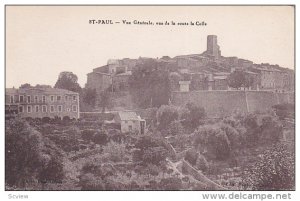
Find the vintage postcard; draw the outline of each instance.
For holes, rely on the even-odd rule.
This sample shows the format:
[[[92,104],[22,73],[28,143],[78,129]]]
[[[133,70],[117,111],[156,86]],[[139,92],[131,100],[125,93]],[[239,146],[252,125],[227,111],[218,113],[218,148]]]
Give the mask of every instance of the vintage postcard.
[[[40,190],[67,191],[180,191],[242,191],[295,190],[295,6],[284,5],[244,6],[240,5],[148,6],[60,5],[5,5],[5,16],[5,186],[6,191]],[[278,195],[282,198],[289,195],[287,191]]]

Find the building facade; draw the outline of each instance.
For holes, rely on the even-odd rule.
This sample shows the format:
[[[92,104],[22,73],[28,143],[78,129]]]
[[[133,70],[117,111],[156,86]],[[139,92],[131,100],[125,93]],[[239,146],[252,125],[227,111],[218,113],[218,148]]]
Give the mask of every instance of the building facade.
[[[133,132],[137,132],[140,134],[144,134],[145,132],[146,125],[146,121],[139,116],[134,112],[126,111],[121,111],[123,112],[118,112],[115,116],[113,120],[114,122],[121,125],[121,131],[122,133]]]
[[[79,95],[78,93],[62,89],[50,88],[41,88],[31,87],[29,88],[19,88],[21,89],[10,88],[6,89],[5,100],[5,106],[6,114],[10,115],[13,114],[17,115],[23,118],[42,118],[46,117],[53,118],[62,118],[67,117],[71,119],[79,119]]]

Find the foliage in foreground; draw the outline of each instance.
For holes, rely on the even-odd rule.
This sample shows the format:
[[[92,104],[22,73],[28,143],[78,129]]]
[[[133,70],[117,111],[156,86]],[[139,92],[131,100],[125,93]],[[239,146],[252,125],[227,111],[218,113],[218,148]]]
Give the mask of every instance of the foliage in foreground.
[[[288,150],[286,145],[282,144],[278,144],[270,149],[264,152],[258,161],[245,173],[243,181],[243,185],[245,189],[258,190],[293,190],[295,187],[295,166],[294,155]]]

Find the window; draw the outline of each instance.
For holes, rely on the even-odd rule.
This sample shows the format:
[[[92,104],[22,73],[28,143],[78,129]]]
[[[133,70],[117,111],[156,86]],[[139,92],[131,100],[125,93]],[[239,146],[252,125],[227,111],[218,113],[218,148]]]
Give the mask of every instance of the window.
[[[70,108],[67,108],[67,112],[70,112]]]
[[[27,96],[27,103],[30,103],[31,101],[31,96]]]
[[[74,94],[73,98],[74,102],[76,100],[76,96]]]
[[[65,101],[67,101],[68,100],[68,96],[66,94],[65,96]]]
[[[39,106],[37,104],[35,107],[35,112],[39,112]]]
[[[44,105],[42,107],[42,112],[47,112],[47,107],[48,106]]]
[[[32,108],[29,104],[27,107],[27,112],[30,113],[31,113],[31,110]]]
[[[129,123],[127,122],[129,121],[125,120],[125,124]]]
[[[75,105],[72,106],[72,111],[75,112],[77,112],[77,106]]]
[[[58,112],[62,112],[62,105],[58,105]]]
[[[53,103],[54,101],[54,96],[51,96],[50,99]]]
[[[54,112],[55,110],[54,111],[54,106],[52,104],[50,107],[50,112]]]
[[[128,127],[129,131],[132,131],[132,125],[129,125]]]
[[[43,96],[42,98],[42,102],[45,103],[46,101],[46,96]]]
[[[19,108],[19,112],[22,113],[23,113],[24,109],[23,110],[23,106],[20,106]]]
[[[57,96],[57,101],[61,101],[61,96]]]
[[[35,103],[38,103],[38,96],[36,96],[34,97]]]
[[[10,102],[13,103],[14,101],[14,96],[10,96]]]
[[[20,102],[24,102],[24,97],[25,96],[21,95],[19,97]]]

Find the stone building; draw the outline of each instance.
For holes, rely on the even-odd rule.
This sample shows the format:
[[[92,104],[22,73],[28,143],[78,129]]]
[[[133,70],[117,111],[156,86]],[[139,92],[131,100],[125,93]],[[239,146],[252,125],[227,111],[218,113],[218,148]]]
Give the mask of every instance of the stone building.
[[[146,125],[146,121],[139,116],[134,112],[126,111],[121,111],[116,114],[113,120],[114,123],[122,125],[121,126],[121,131],[122,133],[133,132],[137,132],[140,134],[144,134],[145,132]]]
[[[213,57],[217,59],[221,56],[221,53],[220,48],[217,41],[217,36],[215,35],[208,35],[207,38],[207,47],[206,54]]]
[[[94,71],[92,72],[87,74],[87,79],[86,88],[93,89],[97,90],[95,91],[97,92],[101,92],[105,90],[111,86],[112,84],[112,76],[111,74],[99,72]]]
[[[260,67],[253,67],[249,70],[258,74],[259,74],[259,81],[258,85],[260,90],[268,90],[285,91],[289,91],[290,89],[290,87],[288,81],[289,77],[287,72],[272,68],[263,68],[263,66],[258,66]]]
[[[131,74],[132,69],[134,68],[141,59],[138,60],[126,58],[121,60],[116,59],[112,59],[108,60],[107,65],[99,67],[93,69],[93,72],[87,74],[87,79],[86,88],[93,89],[95,89],[98,94],[110,88],[111,92],[123,91],[127,91],[128,89],[128,81]]]
[[[7,88],[5,96],[5,111],[9,114],[14,113],[19,116],[23,118],[29,117],[32,118],[41,118],[45,117],[54,118],[58,117],[59,118],[69,117],[71,119],[79,119],[79,95],[78,93],[62,89],[50,88],[43,88],[31,87],[29,88],[22,88],[18,89],[12,88]]]

